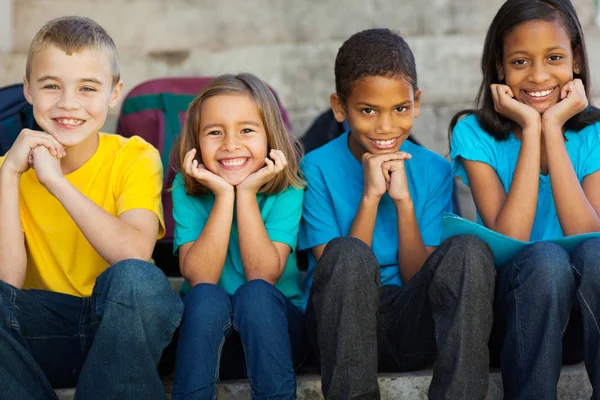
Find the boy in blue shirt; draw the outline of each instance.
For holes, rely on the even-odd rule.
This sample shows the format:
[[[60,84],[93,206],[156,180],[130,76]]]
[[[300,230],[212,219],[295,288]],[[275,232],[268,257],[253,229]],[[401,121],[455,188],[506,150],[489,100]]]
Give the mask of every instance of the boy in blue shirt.
[[[299,235],[299,249],[309,249],[309,268],[306,276],[305,301],[309,336],[317,357],[321,360],[323,394],[329,399],[379,398],[377,371],[408,371],[422,368],[434,362],[434,375],[429,391],[429,398],[482,399],[487,396],[489,358],[487,344],[492,323],[492,304],[494,289],[494,271],[491,251],[484,243],[471,236],[456,236],[439,245],[443,213],[451,210],[452,177],[449,163],[441,157],[406,140],[419,111],[421,92],[418,88],[414,58],[408,45],[398,34],[386,29],[373,29],[357,33],[347,40],[339,50],[335,65],[336,92],[330,98],[336,120],[349,122],[350,131],[306,156],[301,167],[307,183]]]

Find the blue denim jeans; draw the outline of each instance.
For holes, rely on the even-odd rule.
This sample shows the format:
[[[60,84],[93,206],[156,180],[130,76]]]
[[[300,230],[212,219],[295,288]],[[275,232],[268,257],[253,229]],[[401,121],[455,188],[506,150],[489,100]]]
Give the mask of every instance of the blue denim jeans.
[[[296,382],[294,369],[304,361],[306,350],[303,313],[295,306],[274,286],[263,280],[251,280],[240,286],[232,297],[217,285],[204,283],[194,286],[184,299],[185,308],[177,345],[176,368],[172,399],[176,400],[215,399],[220,373],[227,373],[231,377],[248,377],[253,399],[296,399]],[[243,376],[235,376],[231,369],[238,371]],[[235,338],[241,339],[241,345],[237,347]]]
[[[152,264],[138,260],[125,260],[110,267],[97,278],[91,298],[83,298],[42,290],[20,290],[0,280],[0,397],[8,399],[31,400],[57,399],[53,388],[76,387],[76,400],[141,399],[165,399],[165,392],[156,369],[163,349],[169,342],[181,319],[183,304],[163,273]]]
[[[594,390],[593,399],[600,399],[600,330],[599,326],[600,310],[600,239],[592,239],[581,243],[570,255],[559,245],[546,242],[530,245],[501,270],[498,276],[495,305],[495,323],[493,336],[501,337],[500,358],[504,388],[505,399],[556,399],[558,381],[562,364],[563,337],[569,323],[573,306],[581,312],[585,363]]]

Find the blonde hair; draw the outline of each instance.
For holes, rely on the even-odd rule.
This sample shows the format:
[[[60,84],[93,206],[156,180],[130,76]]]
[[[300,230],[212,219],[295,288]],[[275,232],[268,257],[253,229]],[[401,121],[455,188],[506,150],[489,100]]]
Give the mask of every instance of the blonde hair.
[[[69,55],[85,50],[94,50],[106,56],[110,62],[112,76],[113,86],[117,84],[120,80],[120,73],[118,55],[115,43],[105,30],[93,20],[87,17],[71,16],[67,16],[52,20],[45,24],[35,36],[30,46],[26,63],[26,79],[30,80],[31,69],[33,57],[45,49],[50,45],[54,45]]]
[[[248,95],[256,107],[266,131],[268,149],[267,154],[274,148],[283,152],[288,162],[287,167],[273,179],[261,187],[259,193],[275,194],[287,189],[290,185],[297,188],[303,188],[304,182],[300,176],[299,165],[303,152],[301,146],[288,130],[283,122],[278,103],[274,95],[266,84],[256,76],[248,73],[243,73],[236,75],[226,74],[214,78],[191,103],[188,109],[181,135],[173,150],[178,160],[178,165],[175,169],[183,172],[183,163],[186,153],[194,148],[198,150],[196,158],[202,163],[199,142],[199,136],[201,116],[201,105],[206,99],[223,94],[239,94]],[[209,193],[209,190],[187,174],[182,173],[187,194],[200,195]]]

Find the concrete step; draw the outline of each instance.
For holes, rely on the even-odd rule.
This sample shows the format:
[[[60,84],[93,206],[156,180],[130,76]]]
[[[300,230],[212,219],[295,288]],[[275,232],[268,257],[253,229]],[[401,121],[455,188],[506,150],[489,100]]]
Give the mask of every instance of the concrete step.
[[[378,379],[382,399],[409,399],[414,400],[427,399],[427,392],[432,376],[430,369],[410,373],[380,374]],[[563,367],[558,386],[558,400],[582,400],[591,398],[592,390],[583,364]],[[322,396],[319,375],[313,374],[297,376],[297,400],[322,400]],[[218,399],[223,400],[238,400],[251,398],[251,390],[246,380],[235,380],[220,382],[218,389]],[[491,370],[490,375],[490,385],[488,395],[488,400],[499,400],[503,399],[501,373],[497,370]],[[73,400],[75,389],[56,390],[59,400]],[[173,381],[168,380],[165,384],[165,392],[169,400]]]

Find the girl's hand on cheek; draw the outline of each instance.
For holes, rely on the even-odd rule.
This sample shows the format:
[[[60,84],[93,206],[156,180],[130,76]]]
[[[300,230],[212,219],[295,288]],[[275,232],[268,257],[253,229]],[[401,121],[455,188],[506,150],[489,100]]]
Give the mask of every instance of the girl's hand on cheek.
[[[526,127],[535,126],[541,126],[541,119],[540,114],[536,110],[529,106],[516,100],[512,91],[508,85],[492,84],[491,87],[492,99],[493,97],[495,111],[518,124],[524,131]]]
[[[235,188],[219,176],[206,169],[204,165],[200,163],[194,158],[196,154],[196,149],[191,149],[186,155],[184,159],[184,172],[209,189],[215,196],[223,194],[233,193]]]
[[[544,126],[555,125],[562,128],[569,119],[586,109],[588,105],[588,101],[582,81],[579,79],[574,79],[563,86],[560,96],[561,100],[543,113],[542,120]]]
[[[283,151],[272,149],[269,154],[270,158],[266,158],[264,167],[246,177],[241,183],[237,185],[236,189],[238,192],[243,191],[256,194],[261,187],[272,179],[287,167],[288,163]]]

